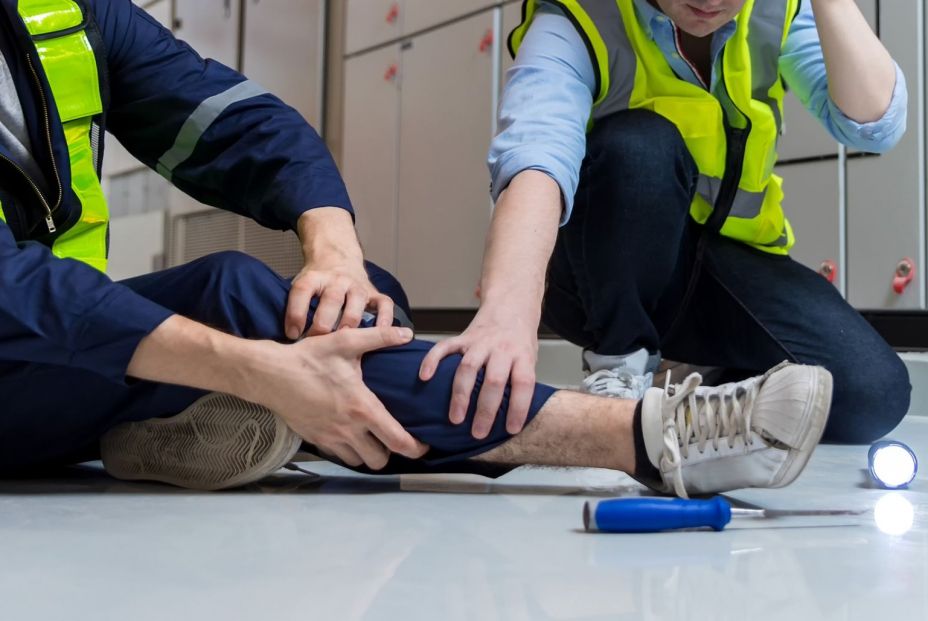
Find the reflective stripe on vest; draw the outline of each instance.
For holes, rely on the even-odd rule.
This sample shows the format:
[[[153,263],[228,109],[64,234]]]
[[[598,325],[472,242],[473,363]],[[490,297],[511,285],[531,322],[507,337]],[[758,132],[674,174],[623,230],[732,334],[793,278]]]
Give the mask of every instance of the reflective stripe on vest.
[[[92,119],[103,112],[97,59],[85,30],[86,22],[80,6],[71,0],[19,0],[18,11],[34,41],[41,63],[49,83],[62,124],[69,152],[72,189],[80,202],[81,219],[54,241],[52,252],[60,258],[70,258],[82,261],[101,271],[106,270],[108,208],[96,169],[92,132]]]
[[[640,25],[633,0],[547,0],[561,8],[583,37],[593,60],[597,86],[591,123],[626,109],[647,109],[662,115],[677,126],[699,168],[700,178],[690,213],[699,223],[706,223],[718,202],[727,166],[727,127],[749,129],[742,172],[729,216],[721,230],[722,234],[774,254],[786,254],[795,242],[791,228],[782,211],[782,180],[773,173],[777,142],[782,124],[782,107],[785,94],[777,62],[800,0],[747,0],[736,20],[736,31],[722,52],[722,72],[715,94],[677,77],[659,48]],[[510,35],[510,51],[516,54],[536,12],[536,0],[526,0],[523,5],[523,23]]]

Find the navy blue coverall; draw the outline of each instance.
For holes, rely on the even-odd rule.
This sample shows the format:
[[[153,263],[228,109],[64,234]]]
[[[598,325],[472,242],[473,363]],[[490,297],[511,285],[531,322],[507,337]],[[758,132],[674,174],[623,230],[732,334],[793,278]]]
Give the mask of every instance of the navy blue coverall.
[[[284,341],[283,327],[289,282],[252,258],[238,253],[220,253],[178,268],[117,283],[82,263],[54,258],[48,248],[55,237],[43,234],[41,210],[8,167],[0,165],[0,200],[5,208],[23,215],[14,226],[0,225],[0,472],[15,472],[94,457],[99,436],[118,423],[175,415],[203,394],[200,390],[126,379],[126,368],[140,341],[172,314],[180,314],[240,336]],[[205,129],[190,157],[169,172],[171,182],[199,201],[250,217],[273,230],[293,229],[304,211],[326,205],[352,210],[343,181],[323,142],[296,112],[272,95],[262,94],[232,103]],[[204,59],[128,0],[81,0],[93,18],[88,35],[102,43],[107,70],[100,74],[107,94],[102,124],[144,164],[157,169],[186,121],[204,102],[246,81],[242,75],[214,61]],[[364,381],[412,435],[433,447],[424,464],[434,466],[462,461],[507,441],[504,416],[499,416],[490,436],[481,442],[470,437],[470,425],[452,426],[447,419],[453,377],[461,358],[449,357],[429,384],[418,381],[418,367],[431,344],[416,341],[408,346],[368,355],[363,362]],[[53,138],[49,149],[38,88],[51,100],[51,90],[39,66],[37,82],[26,67],[26,55],[36,53],[12,0],[0,0],[0,46],[16,83],[35,157],[50,182],[54,180],[53,154],[65,196],[55,221],[68,222],[80,205],[70,191],[67,145],[53,105],[47,120]],[[409,312],[400,284],[384,271],[369,264],[373,283]],[[532,419],[554,390],[539,385],[529,414]],[[393,469],[416,467],[395,459]],[[473,398],[469,418],[473,417],[477,398]]]

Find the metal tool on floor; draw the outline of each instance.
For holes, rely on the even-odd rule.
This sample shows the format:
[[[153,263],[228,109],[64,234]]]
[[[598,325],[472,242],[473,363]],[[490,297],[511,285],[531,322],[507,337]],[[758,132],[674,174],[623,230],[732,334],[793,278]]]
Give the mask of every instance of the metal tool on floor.
[[[708,500],[641,498],[616,499],[601,501],[590,501],[585,504],[583,516],[586,530],[590,532],[631,533],[651,533],[675,530],[706,528],[720,531],[730,524],[733,518],[746,519],[772,519],[784,517],[862,516],[867,511],[837,510],[785,510],[733,508],[730,503],[720,496]]]

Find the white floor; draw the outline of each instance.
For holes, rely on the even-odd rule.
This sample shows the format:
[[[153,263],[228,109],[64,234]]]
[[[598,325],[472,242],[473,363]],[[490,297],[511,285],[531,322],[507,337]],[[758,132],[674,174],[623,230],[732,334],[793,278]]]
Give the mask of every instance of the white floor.
[[[158,486],[112,482],[93,467],[78,468],[54,481],[0,482],[0,617],[3,621],[216,620],[543,620],[580,619],[697,621],[928,620],[928,469],[908,491],[888,493],[866,486],[866,448],[821,447],[801,480],[786,490],[743,492],[732,497],[767,507],[879,509],[861,519],[779,520],[769,528],[651,535],[611,535],[582,533],[581,510],[585,498],[639,494],[641,488],[624,476],[596,470],[518,470],[495,482],[473,477],[362,477],[323,463],[306,464],[322,478],[286,472],[262,485],[233,493],[195,494]],[[910,418],[894,435],[928,457],[928,418]],[[914,524],[907,524],[906,507],[914,509]]]

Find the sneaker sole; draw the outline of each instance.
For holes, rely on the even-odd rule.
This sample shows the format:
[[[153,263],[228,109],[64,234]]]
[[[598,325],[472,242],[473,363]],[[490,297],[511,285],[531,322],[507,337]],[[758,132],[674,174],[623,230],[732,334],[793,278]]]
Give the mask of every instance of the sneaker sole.
[[[276,414],[263,407],[225,394],[213,393],[202,398],[175,417],[124,424],[106,433],[101,440],[101,453],[106,472],[119,479],[158,481],[185,488],[209,491],[241,486],[257,481],[278,470],[291,460],[301,445],[301,441]]]
[[[833,379],[831,373],[821,367],[813,367],[813,397],[806,402],[806,410],[803,415],[804,426],[808,427],[799,447],[790,447],[789,454],[779,474],[771,483],[770,488],[781,488],[790,484],[801,474],[819,443],[824,432],[830,413],[833,390]]]

